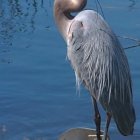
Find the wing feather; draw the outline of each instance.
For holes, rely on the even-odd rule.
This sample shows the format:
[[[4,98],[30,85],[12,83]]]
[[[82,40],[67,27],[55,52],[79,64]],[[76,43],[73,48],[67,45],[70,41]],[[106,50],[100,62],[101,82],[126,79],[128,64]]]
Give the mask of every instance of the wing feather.
[[[120,93],[119,97],[123,102],[126,90],[125,92],[126,86],[128,90],[127,96],[128,94],[131,99],[132,94],[131,93],[131,81],[129,68],[126,56],[118,40],[115,35],[108,26],[98,14],[98,18],[95,24],[92,20],[93,24],[91,25],[84,21],[86,20],[79,19],[75,19],[72,24],[71,27],[69,34],[72,34],[68,44],[68,57],[74,69],[82,82],[84,82],[87,88],[93,96],[99,99],[102,94],[106,91],[106,92],[109,96],[108,101],[113,93],[115,95],[114,96],[118,97],[118,93]],[[81,26],[81,21],[82,23],[83,26]]]
[[[135,115],[133,107],[133,102],[131,82],[130,72],[128,63],[127,58],[122,47],[117,38],[105,21],[102,18],[102,17],[95,12],[93,12],[86,10],[88,11],[81,12],[73,21],[70,28],[69,32],[70,36],[68,39],[68,57],[70,61],[75,72],[76,76],[78,80],[77,83],[83,83],[93,97],[100,101],[102,105],[105,110],[111,112],[113,115],[119,130],[125,135],[126,135],[132,131],[135,120]],[[117,112],[117,106],[120,110],[122,108],[128,107],[124,114],[122,109],[122,114],[123,120],[127,115],[127,121],[122,124],[122,121],[119,120],[119,109]],[[130,117],[132,118],[131,122],[128,114],[131,113]],[[124,128],[129,126],[131,128],[124,129]]]

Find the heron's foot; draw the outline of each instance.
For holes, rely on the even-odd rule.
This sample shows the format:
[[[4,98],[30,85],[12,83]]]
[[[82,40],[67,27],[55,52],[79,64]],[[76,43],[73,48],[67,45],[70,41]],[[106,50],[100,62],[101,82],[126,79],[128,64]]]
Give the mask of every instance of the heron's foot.
[[[101,135],[100,128],[101,122],[101,118],[99,113],[98,112],[95,116],[95,120],[96,128],[97,140],[101,140]]]
[[[106,125],[104,133],[103,140],[107,140],[108,134],[109,125],[111,120],[112,115],[108,112],[107,112]]]
[[[97,103],[95,98],[93,96],[92,100],[93,99],[95,114],[95,119],[94,119],[96,126],[96,128],[97,140],[101,140],[101,135],[100,128],[101,122],[101,118],[98,108]]]
[[[97,134],[97,140],[102,140],[101,135],[101,134],[97,132],[96,136]]]
[[[103,139],[99,136],[97,136],[97,140],[101,140]]]

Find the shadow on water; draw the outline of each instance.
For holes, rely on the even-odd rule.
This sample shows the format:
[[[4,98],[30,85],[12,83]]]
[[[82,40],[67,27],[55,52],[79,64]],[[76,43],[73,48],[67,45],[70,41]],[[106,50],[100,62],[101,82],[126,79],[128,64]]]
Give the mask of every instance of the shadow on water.
[[[35,0],[28,0],[24,1],[20,0],[10,0],[4,1],[6,0],[0,0],[0,54],[1,52],[0,58],[0,62],[6,63],[10,63],[13,61],[9,59],[11,58],[5,53],[9,53],[10,54],[11,49],[13,45],[13,41],[15,37],[16,36],[21,33],[28,34],[28,35],[33,33],[35,31],[36,27],[36,17],[39,12],[43,9],[45,13],[47,19],[49,15],[48,10],[49,8],[52,4],[51,0],[48,1],[47,3],[43,0],[39,1]],[[51,26],[49,25],[45,28],[49,28]],[[45,23],[46,25],[48,24],[46,23]],[[10,58],[7,58],[8,57]]]

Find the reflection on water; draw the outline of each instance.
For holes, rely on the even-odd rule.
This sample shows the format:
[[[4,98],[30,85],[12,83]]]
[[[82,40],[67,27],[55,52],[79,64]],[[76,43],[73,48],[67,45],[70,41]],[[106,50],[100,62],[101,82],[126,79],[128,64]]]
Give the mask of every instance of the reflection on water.
[[[11,30],[16,31],[21,31],[26,32],[28,30],[34,31],[35,27],[35,17],[38,11],[38,9],[41,10],[40,8],[43,8],[46,13],[47,16],[48,14],[47,8],[50,6],[51,6],[52,2],[49,0],[47,6],[45,2],[45,7],[44,5],[44,1],[42,0],[41,1],[39,4],[38,1],[34,0],[26,0],[26,3],[24,0],[24,2],[20,0],[12,0],[4,1],[6,0],[1,0],[0,6],[0,10],[1,26],[7,28],[3,31],[9,31],[8,34]],[[12,24],[11,26],[8,26],[7,23]],[[28,23],[30,24],[27,24]],[[15,27],[17,28],[14,28]]]
[[[5,62],[9,63],[13,60],[10,60],[10,56],[9,58],[5,58],[5,53],[9,53],[10,50],[11,52],[12,43],[15,36],[19,33],[29,34],[33,33],[36,28],[36,24],[35,22],[37,13],[38,13],[42,10],[44,10],[46,16],[46,20],[49,15],[48,10],[49,9],[48,7],[52,6],[52,1],[50,0],[46,0],[48,1],[44,3],[44,0],[39,1],[35,0],[28,0],[24,1],[20,0],[10,0],[6,1],[4,0],[0,0],[0,47],[0,53],[2,54],[0,57],[1,62]],[[46,24],[47,28],[51,26],[47,26],[47,22]]]
[[[61,132],[72,127],[89,127],[93,128],[95,126],[92,122],[92,110],[90,98],[86,91],[82,90],[80,97],[75,94],[75,77],[69,65],[65,60],[66,52],[66,47],[55,26],[54,27],[53,12],[53,0],[0,0],[0,140],[55,140]],[[120,0],[116,1],[112,0],[107,1],[103,0],[100,0],[105,17],[115,32],[119,35],[127,35],[135,38],[140,38],[139,32],[140,30],[140,21],[139,17],[140,9],[140,1],[128,0],[124,1]],[[133,140],[140,140],[140,127],[139,98],[140,98],[139,94],[140,90],[139,88],[140,74],[139,72],[140,66],[139,62],[134,60],[139,60],[139,48],[126,51],[132,71],[132,75],[134,82],[134,94],[137,118],[135,133]],[[110,129],[111,137],[115,140],[131,140],[132,137],[123,138],[118,132],[114,123],[112,122]],[[95,4],[93,0],[89,0],[87,7],[90,9],[94,7],[102,14],[100,6]],[[128,40],[123,40],[122,43],[124,43],[126,47],[131,45]],[[102,117],[103,125],[105,122],[105,117],[102,113]]]
[[[136,1],[134,0],[130,0],[131,3],[129,7],[131,8],[129,9],[133,9],[135,7],[136,3]]]

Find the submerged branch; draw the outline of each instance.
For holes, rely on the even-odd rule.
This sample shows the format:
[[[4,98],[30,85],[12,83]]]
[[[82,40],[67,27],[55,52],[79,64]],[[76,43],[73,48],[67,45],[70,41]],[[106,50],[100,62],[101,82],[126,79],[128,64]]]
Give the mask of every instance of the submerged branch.
[[[140,43],[140,39],[138,39],[126,36],[117,36],[117,37],[130,40]]]
[[[121,36],[117,36],[120,38],[126,39],[136,42],[136,45],[128,46],[130,47],[126,47],[123,49],[129,49],[133,48],[140,47],[140,39],[132,38],[133,37]]]
[[[126,47],[123,49],[129,49],[133,48],[140,47],[140,44],[136,44],[138,45],[128,46],[130,47]]]

